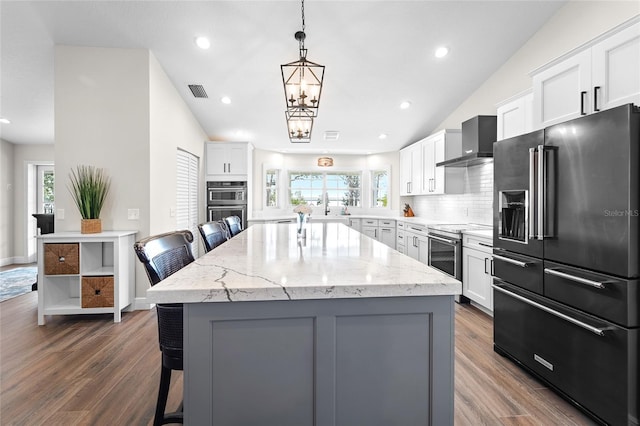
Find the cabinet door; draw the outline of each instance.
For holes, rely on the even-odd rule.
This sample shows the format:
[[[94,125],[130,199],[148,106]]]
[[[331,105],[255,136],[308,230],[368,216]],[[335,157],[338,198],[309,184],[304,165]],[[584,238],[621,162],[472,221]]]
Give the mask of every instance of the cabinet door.
[[[629,103],[640,104],[640,22],[594,45],[592,49],[592,77],[593,93],[592,110],[602,110]]]
[[[436,183],[435,182],[436,177],[435,173],[436,155],[435,151],[436,141],[439,137],[435,138],[429,138],[424,141],[421,146],[422,158],[422,165],[421,190],[423,194],[431,194],[434,192]],[[444,146],[443,149],[443,157],[444,155]]]
[[[533,114],[534,120],[534,129],[540,129],[548,126],[584,115],[590,112],[591,66],[591,51],[587,49],[533,76],[534,108]]]
[[[383,243],[392,248],[396,248],[396,239],[395,228],[385,227],[378,227],[378,239]]]
[[[533,119],[532,115],[533,93],[529,92],[497,107],[497,140],[505,139],[527,133],[533,130]]]
[[[364,226],[363,224],[361,232],[366,235],[372,238],[377,240],[378,238],[378,231],[377,233],[378,227],[376,226]]]
[[[418,236],[417,239],[418,248],[417,249],[418,251],[418,255],[417,260],[418,260],[426,265],[428,264],[428,237]]]
[[[218,144],[206,143],[206,175],[221,175],[227,173],[227,157],[226,144]]]
[[[412,150],[408,148],[404,148],[404,149],[400,151],[400,195],[411,195],[410,188],[412,176]]]
[[[361,231],[361,219],[349,219],[349,226],[359,232]]]
[[[423,163],[421,153],[421,143],[417,143],[412,146],[412,162],[411,195],[419,195],[423,193],[421,186],[423,171]]]
[[[492,292],[491,263],[491,255],[478,250],[472,249],[465,247],[463,250],[463,295],[492,311],[493,309]]]
[[[234,144],[228,146],[226,150],[227,160],[227,173],[235,175],[246,175],[248,171],[247,168],[247,148],[245,144]]]

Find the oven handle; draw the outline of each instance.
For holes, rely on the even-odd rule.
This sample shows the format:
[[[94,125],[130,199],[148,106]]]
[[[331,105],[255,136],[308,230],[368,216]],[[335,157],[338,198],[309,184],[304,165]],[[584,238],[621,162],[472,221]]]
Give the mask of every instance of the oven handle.
[[[454,245],[458,243],[458,241],[444,238],[432,235],[433,234],[428,234],[428,238],[431,238],[436,240],[439,241]]]
[[[492,254],[493,258],[525,268],[534,265],[534,263],[532,262],[524,262],[513,259],[499,255],[495,254]]]
[[[553,268],[545,268],[544,271],[547,274],[557,276],[569,280],[583,284],[600,289],[606,288],[604,284],[610,282],[606,280],[604,281],[596,281],[572,275],[558,270]]]
[[[578,326],[595,334],[600,336],[604,336],[606,331],[611,328],[600,328],[592,326],[562,313],[524,297],[514,293],[494,284],[492,287],[496,290],[546,312],[566,321]]]

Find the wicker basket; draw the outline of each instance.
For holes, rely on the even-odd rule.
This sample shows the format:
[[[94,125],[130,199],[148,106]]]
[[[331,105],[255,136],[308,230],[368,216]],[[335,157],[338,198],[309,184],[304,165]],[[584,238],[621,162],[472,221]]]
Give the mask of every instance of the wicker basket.
[[[79,245],[76,243],[69,244],[57,243],[46,243],[44,246],[44,271],[45,275],[68,275],[79,274]]]
[[[91,277],[82,277],[82,287],[81,304],[82,308],[114,307],[114,280],[113,276],[93,276]]]
[[[81,219],[81,234],[102,233],[101,219]]]

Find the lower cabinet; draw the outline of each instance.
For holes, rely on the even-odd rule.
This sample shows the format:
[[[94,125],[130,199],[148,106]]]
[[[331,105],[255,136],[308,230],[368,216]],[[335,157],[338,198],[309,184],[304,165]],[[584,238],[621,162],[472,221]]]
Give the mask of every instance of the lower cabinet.
[[[485,308],[489,311],[493,311],[492,270],[492,252],[491,250],[492,242],[491,238],[478,237],[465,234],[463,238],[463,247],[462,251],[463,259],[463,277],[462,281],[463,287],[463,295]]]
[[[383,243],[389,247],[396,248],[396,220],[380,219],[361,219],[361,227],[360,232]]]
[[[428,264],[428,228],[425,226],[410,224],[405,224],[404,238],[405,242],[406,250],[405,254],[425,264]]]
[[[122,310],[133,302],[135,295],[135,256],[133,249],[136,231],[107,231],[96,234],[83,234],[76,232],[67,232],[38,235],[38,325],[45,325],[45,315],[94,314],[112,314],[115,322],[120,322]]]

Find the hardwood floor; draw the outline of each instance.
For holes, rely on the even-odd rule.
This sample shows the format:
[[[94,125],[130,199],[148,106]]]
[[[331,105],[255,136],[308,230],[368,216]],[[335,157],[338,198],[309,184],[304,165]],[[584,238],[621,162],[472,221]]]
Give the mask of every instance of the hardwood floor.
[[[34,292],[0,303],[0,425],[152,425],[159,376],[160,354],[157,344],[156,310],[125,313],[121,324],[114,324],[109,315],[47,317],[47,326],[37,327],[37,293]],[[509,361],[494,353],[492,349],[492,323],[490,317],[473,307],[456,305],[455,425],[592,425],[589,419]],[[174,374],[168,405],[169,409],[177,407],[181,400],[182,374]]]

